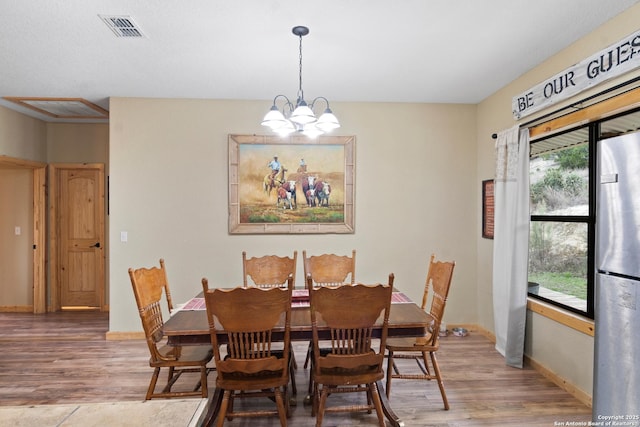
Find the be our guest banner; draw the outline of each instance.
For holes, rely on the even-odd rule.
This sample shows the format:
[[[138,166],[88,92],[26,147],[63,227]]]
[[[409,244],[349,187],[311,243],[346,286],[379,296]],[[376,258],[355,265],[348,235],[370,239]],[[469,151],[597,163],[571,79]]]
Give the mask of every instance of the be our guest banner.
[[[542,109],[554,103],[568,98],[582,91],[632,70],[640,66],[640,31],[637,31],[605,49],[555,75],[521,94],[513,97],[512,108],[514,119],[519,119]]]

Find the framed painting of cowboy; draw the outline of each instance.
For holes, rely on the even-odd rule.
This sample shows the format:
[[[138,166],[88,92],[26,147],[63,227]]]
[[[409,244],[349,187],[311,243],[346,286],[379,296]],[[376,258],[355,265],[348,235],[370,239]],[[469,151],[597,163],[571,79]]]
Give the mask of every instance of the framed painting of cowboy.
[[[287,136],[237,135],[228,136],[229,156],[229,233],[234,234],[283,234],[354,233],[355,143],[355,136],[322,136],[313,139],[302,135]]]

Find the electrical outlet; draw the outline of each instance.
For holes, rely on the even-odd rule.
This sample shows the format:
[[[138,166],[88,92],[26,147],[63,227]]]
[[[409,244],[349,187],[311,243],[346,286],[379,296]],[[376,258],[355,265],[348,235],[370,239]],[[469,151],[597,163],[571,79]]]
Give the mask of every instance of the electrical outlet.
[[[128,238],[128,234],[127,231],[121,231],[121,233],[120,238],[121,242],[127,242]]]
[[[21,235],[21,227],[19,226],[15,226],[15,235],[17,236]]]

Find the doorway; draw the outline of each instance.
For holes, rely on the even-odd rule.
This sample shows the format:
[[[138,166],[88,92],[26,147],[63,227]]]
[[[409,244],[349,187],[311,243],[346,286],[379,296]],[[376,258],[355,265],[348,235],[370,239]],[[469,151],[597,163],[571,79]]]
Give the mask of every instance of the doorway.
[[[32,260],[31,264],[33,280],[33,305],[32,309],[33,313],[43,313],[47,310],[46,275],[46,261],[45,257],[46,249],[46,163],[37,162],[0,155],[0,168],[14,168],[32,171],[32,181],[33,215],[30,221],[32,222],[33,244]]]
[[[95,310],[106,311],[105,294],[105,203],[104,164],[49,164],[50,223],[51,279],[51,292],[50,311],[69,310]]]

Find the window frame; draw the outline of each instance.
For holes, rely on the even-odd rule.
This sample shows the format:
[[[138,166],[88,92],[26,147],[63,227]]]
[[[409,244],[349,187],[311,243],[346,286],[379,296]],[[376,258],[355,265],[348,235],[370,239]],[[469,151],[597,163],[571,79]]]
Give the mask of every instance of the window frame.
[[[587,215],[564,216],[550,215],[530,215],[530,222],[546,222],[587,223],[587,301],[586,310],[581,310],[527,291],[528,297],[593,320],[595,308],[595,286],[596,268],[595,268],[597,191],[597,148],[601,140],[613,137],[608,135],[602,135],[601,124],[611,120],[640,112],[640,87],[619,96],[627,101],[626,108],[621,108],[618,97],[611,98],[593,106],[595,110],[589,118],[585,119],[583,110],[573,114],[579,114],[574,122],[574,126],[569,127],[570,119],[565,116],[558,119],[559,123],[563,123],[562,130],[553,132],[554,124],[543,123],[535,127],[531,133],[537,135],[530,141],[531,145],[558,136],[584,128],[588,128],[588,146],[589,158],[588,165],[589,169],[588,174],[589,179],[588,190],[589,203]],[[602,112],[607,107],[602,105],[612,104],[618,108],[611,108],[608,113]],[[640,129],[626,131],[637,133]],[[540,132],[544,128],[549,132]]]
[[[534,222],[579,223],[587,225],[587,293],[586,310],[581,310],[576,308],[528,291],[527,293],[529,297],[536,299],[586,317],[592,319],[594,318],[595,256],[595,227],[596,197],[595,193],[596,189],[595,183],[596,171],[596,143],[594,140],[599,133],[599,122],[593,122],[585,125],[580,125],[559,133],[530,141],[530,145],[552,138],[584,128],[588,128],[588,150],[589,154],[588,167],[588,197],[589,199],[587,215],[530,215],[530,230]]]

